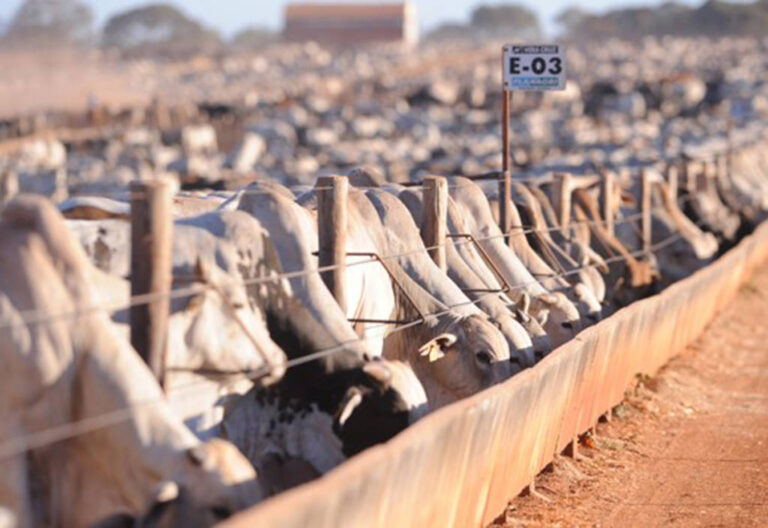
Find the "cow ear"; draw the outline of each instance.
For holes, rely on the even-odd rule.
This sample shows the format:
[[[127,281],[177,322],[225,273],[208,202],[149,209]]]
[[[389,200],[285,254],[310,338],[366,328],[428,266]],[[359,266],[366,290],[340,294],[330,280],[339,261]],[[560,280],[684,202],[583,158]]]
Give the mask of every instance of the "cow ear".
[[[546,325],[547,321],[548,321],[549,311],[548,309],[542,309],[538,311],[538,312],[535,316],[535,317],[538,322],[542,327]]]
[[[351,387],[347,392],[339,408],[336,418],[336,422],[339,427],[343,427],[346,422],[351,416],[355,410],[362,402],[363,396],[357,388]]]
[[[195,261],[195,272],[199,280],[204,283],[208,283],[210,279],[210,268],[208,264],[199,257]]]
[[[527,292],[524,292],[516,303],[516,307],[523,312],[528,313],[530,308],[531,301],[530,296]]]
[[[451,333],[443,333],[428,342],[419,348],[419,353],[422,357],[427,356],[430,362],[433,362],[438,360],[445,356],[445,350],[456,343],[457,337]]]
[[[187,449],[186,453],[188,458],[195,466],[204,467],[208,460],[208,455],[206,451],[201,444]]]

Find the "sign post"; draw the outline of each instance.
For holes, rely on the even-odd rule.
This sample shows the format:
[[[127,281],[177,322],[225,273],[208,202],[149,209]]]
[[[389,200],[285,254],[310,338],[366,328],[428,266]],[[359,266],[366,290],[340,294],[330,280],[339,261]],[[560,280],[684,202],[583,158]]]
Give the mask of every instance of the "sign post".
[[[505,45],[502,50],[502,172],[499,184],[499,225],[506,238],[511,228],[511,173],[510,116],[513,91],[543,91],[564,90],[566,80],[566,60],[563,45]]]

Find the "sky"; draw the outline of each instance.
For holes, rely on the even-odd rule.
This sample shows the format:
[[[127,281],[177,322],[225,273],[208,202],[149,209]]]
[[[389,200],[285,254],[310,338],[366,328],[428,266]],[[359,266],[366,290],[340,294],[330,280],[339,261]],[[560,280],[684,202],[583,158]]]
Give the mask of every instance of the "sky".
[[[169,0],[174,4],[195,18],[220,31],[226,36],[230,36],[240,29],[247,26],[267,26],[278,30],[282,24],[282,9],[290,0]],[[422,30],[428,30],[444,22],[465,22],[474,7],[479,4],[511,3],[510,1],[488,0],[412,0],[416,6]],[[540,17],[547,31],[552,31],[555,27],[552,21],[555,15],[567,7],[578,5],[591,11],[597,12],[628,5],[657,5],[664,2],[657,0],[638,1],[606,0],[592,0],[586,3],[575,0],[519,0],[515,2],[532,8]],[[156,2],[149,0],[84,0],[93,10],[100,25],[115,13],[138,6]],[[0,19],[7,23],[23,0],[0,0]],[[694,4],[702,3],[692,0],[683,0],[683,3]]]

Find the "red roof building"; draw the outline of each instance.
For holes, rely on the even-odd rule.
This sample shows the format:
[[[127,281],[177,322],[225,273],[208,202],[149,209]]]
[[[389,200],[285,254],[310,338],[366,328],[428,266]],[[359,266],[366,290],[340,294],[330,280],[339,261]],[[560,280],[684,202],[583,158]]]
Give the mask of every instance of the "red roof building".
[[[418,24],[414,6],[408,1],[394,3],[296,3],[287,5],[285,11],[284,39],[291,41],[313,41],[337,44],[355,44],[375,42],[401,42],[407,44],[415,44],[418,40]]]

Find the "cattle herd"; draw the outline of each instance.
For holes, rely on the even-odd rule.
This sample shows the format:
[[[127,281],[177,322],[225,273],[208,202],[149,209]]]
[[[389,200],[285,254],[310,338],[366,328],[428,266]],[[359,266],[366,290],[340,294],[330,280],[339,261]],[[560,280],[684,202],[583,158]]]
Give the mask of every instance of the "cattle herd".
[[[515,165],[509,228],[500,229],[499,169],[501,160],[498,46],[420,50],[405,58],[391,49],[333,53],[314,44],[276,47],[260,57],[237,58],[153,76],[154,84],[180,97],[123,113],[91,110],[87,129],[32,130],[12,149],[0,149],[0,345],[5,373],[0,384],[0,526],[208,526],[262,500],[320,476],[365,449],[389,439],[430,412],[503,381],[532,366],[584,328],[704,267],[768,216],[768,90],[766,42],[732,39],[716,41],[666,38],[575,47],[569,51],[569,87],[562,93],[514,95],[512,140]],[[130,307],[148,301],[131,295],[131,182],[157,178],[174,184],[170,310],[162,387],[130,344]],[[325,187],[315,181],[322,173],[347,175],[348,187],[344,299],[336,299],[318,270],[318,209]],[[426,178],[446,176],[446,235],[436,246],[425,245]],[[53,126],[61,115],[42,118]]]

